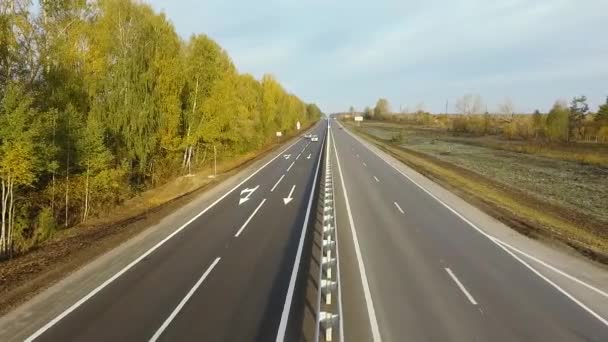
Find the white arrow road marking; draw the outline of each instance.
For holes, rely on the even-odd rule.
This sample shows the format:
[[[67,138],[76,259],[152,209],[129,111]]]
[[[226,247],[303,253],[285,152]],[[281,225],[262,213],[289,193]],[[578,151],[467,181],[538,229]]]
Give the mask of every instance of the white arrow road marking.
[[[250,216],[241,227],[237,232],[235,235],[235,237],[239,237],[239,236],[248,224],[256,214],[263,204],[265,203],[266,199],[263,199]]]
[[[162,334],[171,322],[177,315],[199,287],[208,276],[220,260],[222,258],[218,257],[214,261],[208,269],[204,273],[186,295],[170,315],[163,323],[159,329],[155,333],[150,340],[150,342],[156,341]]]
[[[275,189],[285,176],[285,174],[283,174],[280,178],[275,184],[272,188],[271,191],[272,193]]]
[[[402,214],[405,214],[404,210],[401,208],[397,202],[394,202],[394,204],[397,208]]]
[[[463,293],[465,294],[468,299],[473,305],[477,305],[477,303],[470,293],[467,290],[455,275],[451,270],[450,268],[445,268],[446,271],[458,286]]]
[[[287,168],[287,173],[295,163],[295,162],[296,161],[292,162],[290,166]]]
[[[293,185],[290,192],[289,193],[288,197],[284,198],[283,199],[285,206],[293,200],[293,197],[292,196],[296,186],[294,185]]]
[[[259,188],[259,185],[255,186],[257,187],[251,189],[247,188],[246,188],[241,191],[241,195],[242,197],[243,193],[247,193],[248,194],[244,197],[239,199],[239,205],[249,200],[251,195],[255,191]]]
[[[285,154],[283,157],[287,160],[288,159],[291,157],[291,154]]]
[[[306,159],[311,159],[311,152],[307,157]]]

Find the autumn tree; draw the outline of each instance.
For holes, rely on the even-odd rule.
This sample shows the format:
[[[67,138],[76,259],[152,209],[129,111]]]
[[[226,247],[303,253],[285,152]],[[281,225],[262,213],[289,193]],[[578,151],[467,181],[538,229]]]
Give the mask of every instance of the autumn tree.
[[[568,135],[567,140],[570,140],[572,134],[576,134],[578,138],[583,136],[583,126],[582,124],[586,117],[589,112],[589,107],[587,103],[587,98],[583,95],[584,96],[574,97],[572,100],[569,109],[569,120]]]
[[[567,141],[569,136],[569,124],[570,114],[568,108],[563,104],[556,102],[549,113],[546,120],[547,131],[547,135],[551,140],[558,141]]]
[[[377,102],[375,107],[374,108],[374,118],[379,119],[386,115],[390,113],[390,106],[388,100],[384,98],[380,98]]]

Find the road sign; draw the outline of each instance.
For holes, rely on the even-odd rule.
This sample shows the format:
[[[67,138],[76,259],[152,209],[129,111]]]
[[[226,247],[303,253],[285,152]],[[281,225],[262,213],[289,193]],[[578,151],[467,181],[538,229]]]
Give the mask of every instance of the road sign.
[[[300,130],[301,126],[300,122],[298,121],[297,120],[296,126],[297,130]]]
[[[279,137],[283,136],[282,135],[282,132],[278,131],[277,133],[276,131],[276,136]]]
[[[355,115],[354,120],[358,122],[363,121],[363,117],[361,116],[356,116]]]

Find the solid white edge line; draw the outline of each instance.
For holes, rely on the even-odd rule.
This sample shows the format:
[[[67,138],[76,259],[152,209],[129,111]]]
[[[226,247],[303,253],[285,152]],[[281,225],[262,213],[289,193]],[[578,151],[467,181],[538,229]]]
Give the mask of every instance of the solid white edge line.
[[[477,305],[477,303],[474,298],[468,291],[455,275],[450,268],[445,268],[446,271],[457,285],[460,289],[466,296],[471,303],[471,304],[476,305]]]
[[[265,203],[266,200],[265,197],[255,209],[249,217],[243,224],[240,229],[239,229],[235,235],[235,237],[239,237],[239,236],[253,218],[257,213],[264,203]]]
[[[294,163],[293,161],[287,169],[286,172],[289,172],[291,168],[292,168],[295,163],[295,160]]]
[[[580,301],[568,292],[551,280],[545,276],[526,262],[516,255],[500,242],[499,240],[495,239],[495,243],[506,252],[521,263],[531,271],[551,285],[565,296],[577,304],[586,311],[605,325],[608,326],[608,321]]]
[[[284,173],[274,185],[270,191],[273,192],[275,189],[285,176],[285,175]]]
[[[553,266],[509,244],[496,238],[494,238],[497,242],[530,259],[540,264],[556,273],[557,273],[595,292],[602,296],[608,298],[608,293],[575,277],[565,272],[560,270]]]
[[[40,328],[26,339],[25,342],[30,342],[34,340],[76,309],[130,269],[184,229],[190,224],[204,214],[229,195],[235,190],[239,188],[256,174],[282,155],[299,142],[301,138],[298,138],[296,141],[283,150],[270,160],[259,168],[211,204],[173,232],[148,250],[100,285],[65,310],[60,314]]]
[[[340,342],[344,342],[346,340],[345,337],[343,319],[342,301],[341,278],[340,263],[339,250],[338,233],[337,216],[335,213],[335,182],[333,182],[333,174],[332,177],[332,197],[334,200],[334,230],[336,249],[337,270],[338,290],[338,301],[339,311],[340,333]],[[328,155],[329,153],[329,147],[328,149]]]
[[[301,256],[306,235],[314,194],[315,186],[318,180],[319,170],[322,154],[323,153],[319,153],[313,184],[312,182],[309,195],[309,200],[306,212],[298,247],[294,263],[285,302],[283,309],[279,326],[277,333],[276,342],[283,342],[284,340],[291,307],[296,280],[301,260]],[[325,143],[326,138],[324,137],[323,143]]]
[[[164,331],[169,325],[172,321],[182,309],[189,300],[218,263],[221,258],[217,257],[208,269],[204,273],[186,295],[169,316],[150,339],[149,341],[153,342],[157,341]]]
[[[558,285],[551,281],[536,269],[507,249],[507,244],[501,240],[487,233],[450,206],[403,172],[394,165],[383,158],[362,142],[350,132],[347,132],[351,137],[362,145],[372,153],[377,155],[382,160],[423,191],[457,216],[471,227],[494,243],[534,273],[554,287],[560,292],[570,299],[580,307],[608,326],[608,321],[584,304]],[[567,279],[577,279],[576,283],[585,284],[586,287],[604,295],[604,292],[592,286],[573,276],[569,275]],[[568,274],[562,271],[561,270],[558,274]]]
[[[345,184],[335,141],[333,138],[333,146],[339,173],[348,216],[357,260],[365,299],[372,333],[373,341],[380,342],[381,338],[378,325],[373,302],[365,269],[359,244],[351,209]]]
[[[397,202],[394,202],[394,204],[397,208],[402,214],[405,214],[404,210],[401,208]]]

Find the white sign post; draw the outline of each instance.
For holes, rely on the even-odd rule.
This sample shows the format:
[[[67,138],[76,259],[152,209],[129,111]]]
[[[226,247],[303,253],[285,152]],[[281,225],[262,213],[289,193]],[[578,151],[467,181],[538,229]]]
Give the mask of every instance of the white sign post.
[[[301,126],[300,122],[298,121],[297,120],[296,126],[297,130],[300,130]]]
[[[355,122],[357,122],[357,125],[360,126],[360,122],[364,121],[363,120],[363,116],[355,116],[354,119]]]
[[[279,143],[279,138],[282,137],[282,132],[278,131],[277,133],[276,131],[277,143]]]

